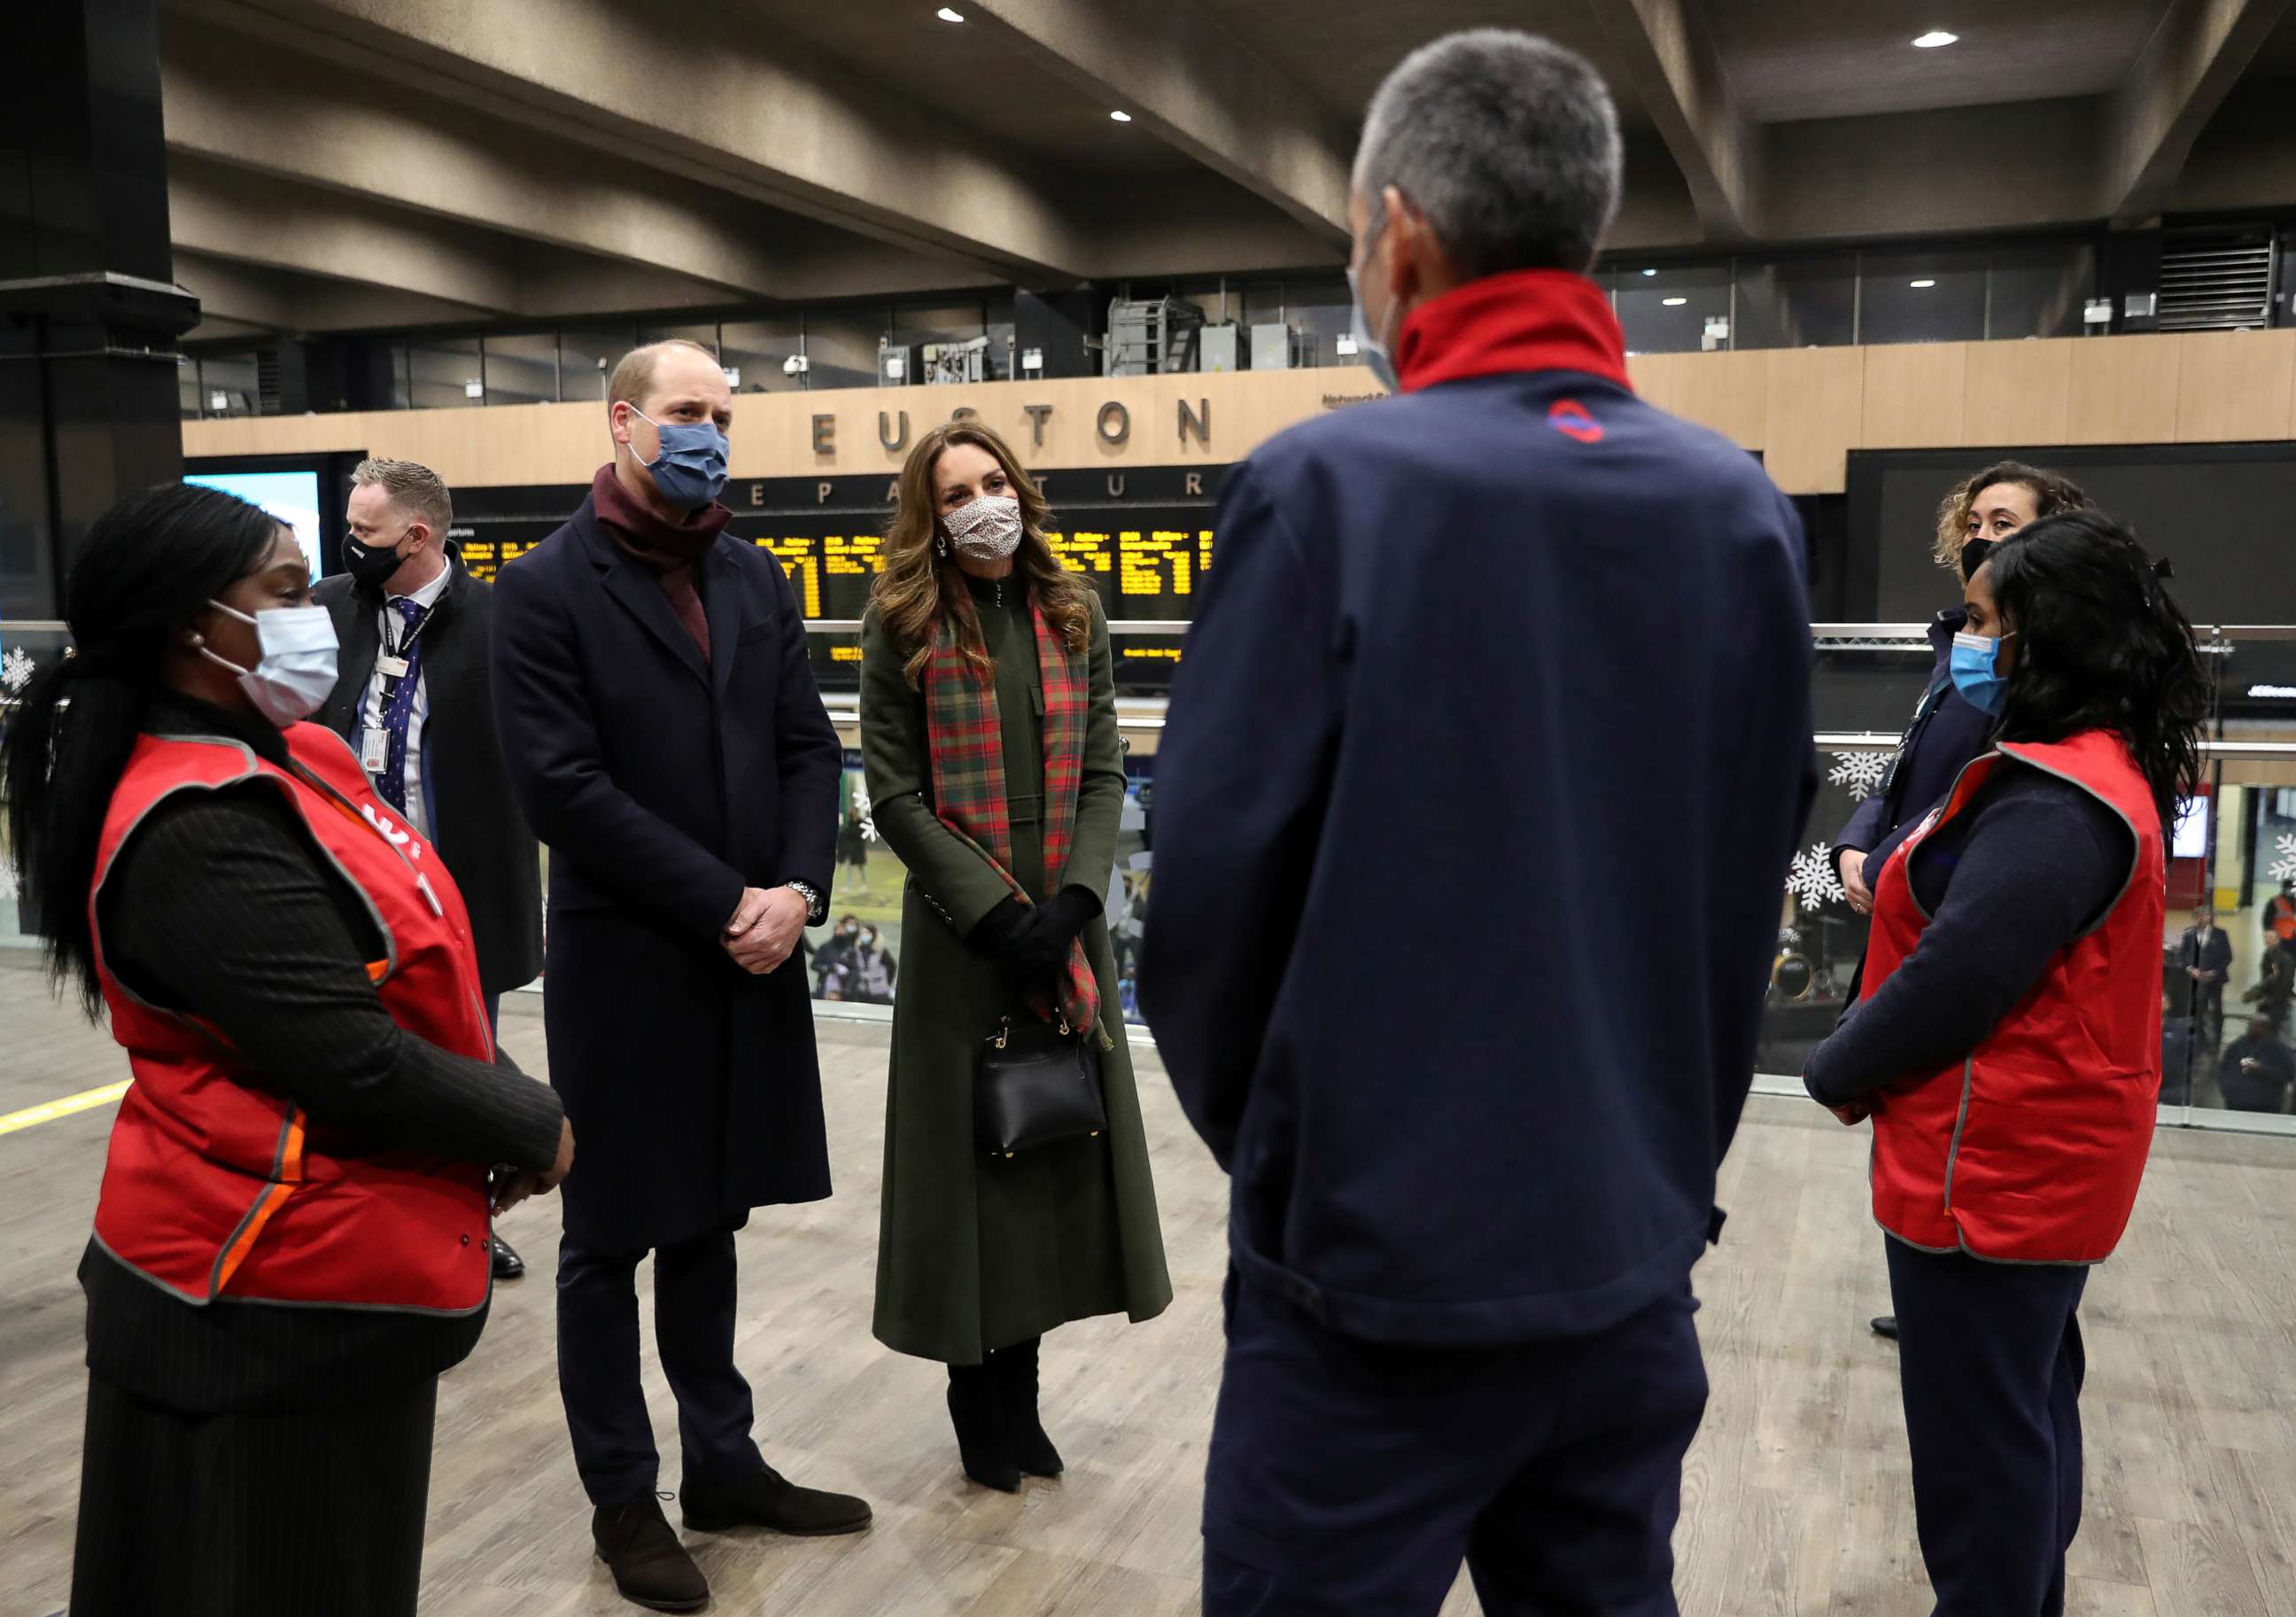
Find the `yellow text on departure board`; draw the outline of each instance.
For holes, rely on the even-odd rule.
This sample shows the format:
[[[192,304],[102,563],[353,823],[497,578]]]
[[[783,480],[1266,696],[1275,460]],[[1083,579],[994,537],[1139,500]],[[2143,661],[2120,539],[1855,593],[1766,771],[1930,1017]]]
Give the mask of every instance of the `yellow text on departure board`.
[[[754,543],[775,556],[780,563],[799,595],[802,615],[809,620],[822,616],[822,561],[816,551],[817,541],[808,537],[760,537]]]

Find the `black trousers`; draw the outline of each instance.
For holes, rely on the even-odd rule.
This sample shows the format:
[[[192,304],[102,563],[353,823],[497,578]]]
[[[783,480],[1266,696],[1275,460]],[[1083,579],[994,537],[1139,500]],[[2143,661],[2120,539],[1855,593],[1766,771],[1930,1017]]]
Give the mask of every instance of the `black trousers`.
[[[417,1604],[431,1456],[437,1380],[429,1376],[366,1403],[267,1413],[186,1414],[149,1403],[91,1374],[70,1612],[79,1617],[414,1617]]]
[[[561,1389],[580,1479],[594,1506],[613,1506],[652,1497],[660,1463],[641,1378],[635,1269],[645,1252],[599,1251],[566,1237],[562,1240],[557,1284],[558,1355]],[[684,1481],[723,1481],[766,1468],[752,1438],[753,1409],[750,1388],[733,1360],[738,1273],[734,1233],[724,1229],[654,1252],[656,1346],[677,1403]]]
[[[1434,1617],[1465,1562],[1488,1617],[1674,1617],[1670,1536],[1678,1514],[1681,1462],[1702,1416],[1708,1389],[1688,1287],[1595,1339],[1487,1348],[1406,1347],[1368,1343],[1332,1334],[1292,1306],[1231,1278],[1227,1355],[1211,1444],[1205,1510],[1204,1617]]]
[[[2065,1554],[2079,1531],[2082,1500],[2082,1441],[2078,1401],[2087,1367],[2076,1311],[2089,1272],[2083,1267],[1989,1263],[1961,1253],[1931,1253],[1885,1238],[1893,1301],[1898,1322],[1901,1379],[1920,1544],[1938,1603],[1934,1617],[2058,1617],[2065,1606]]]

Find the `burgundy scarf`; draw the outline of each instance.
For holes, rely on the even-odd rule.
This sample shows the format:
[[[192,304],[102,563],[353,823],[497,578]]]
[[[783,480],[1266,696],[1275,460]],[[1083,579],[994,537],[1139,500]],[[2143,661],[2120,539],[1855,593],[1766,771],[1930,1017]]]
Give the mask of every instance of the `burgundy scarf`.
[[[611,461],[594,475],[592,488],[593,505],[603,529],[619,549],[654,574],[675,612],[708,662],[712,654],[706,616],[693,578],[693,567],[709,550],[731,517],[730,510],[716,501],[692,513],[682,522],[668,521],[629,492],[621,483]]]

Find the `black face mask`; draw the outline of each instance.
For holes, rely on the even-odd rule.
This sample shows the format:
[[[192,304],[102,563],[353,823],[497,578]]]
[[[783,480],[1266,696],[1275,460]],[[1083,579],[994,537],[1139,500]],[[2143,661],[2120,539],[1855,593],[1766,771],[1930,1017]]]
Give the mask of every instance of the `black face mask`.
[[[342,559],[345,569],[358,585],[379,587],[396,573],[406,559],[396,552],[395,546],[367,546],[346,532],[342,546]]]

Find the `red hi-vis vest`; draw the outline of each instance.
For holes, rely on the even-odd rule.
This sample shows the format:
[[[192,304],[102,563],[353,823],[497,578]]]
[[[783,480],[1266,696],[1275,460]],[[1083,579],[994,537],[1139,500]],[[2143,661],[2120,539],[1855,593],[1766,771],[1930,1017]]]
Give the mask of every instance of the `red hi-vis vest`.
[[[1930,921],[1912,892],[1908,861],[1926,840],[1963,811],[2005,758],[2067,780],[2098,799],[2129,825],[2137,848],[2127,883],[2103,919],[2057,955],[2041,980],[1964,1061],[1888,1092],[1874,1117],[1871,1178],[1874,1217],[1886,1231],[1915,1246],[2006,1261],[2070,1264],[2099,1262],[2115,1249],[2135,1203],[2156,1120],[2161,1032],[2160,973],[2166,876],[2161,822],[2147,784],[2119,737],[2093,730],[2053,744],[2005,743],[1963,771],[1944,803],[1891,858],[1877,882],[1863,996],[1872,997],[1911,954]]]
[[[214,1030],[193,1018],[148,1005],[119,981],[104,959],[97,900],[117,852],[152,809],[176,794],[259,779],[275,784],[321,852],[364,898],[387,942],[385,957],[368,965],[384,1005],[406,1031],[472,1059],[491,1060],[493,1049],[463,900],[432,850],[373,796],[365,772],[340,737],[308,722],[285,729],[291,767],[278,768],[234,739],[141,737],[107,809],[90,899],[100,981],[116,1039],[127,1050],[133,1079],[113,1128],[94,1223],[95,1236],[113,1256],[196,1305],[220,1298],[463,1314],[482,1306],[490,1289],[489,1202],[483,1168],[399,1151],[373,1152],[265,1089],[244,1059]]]

